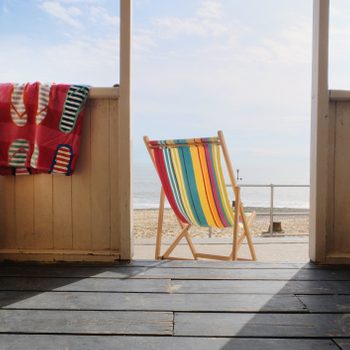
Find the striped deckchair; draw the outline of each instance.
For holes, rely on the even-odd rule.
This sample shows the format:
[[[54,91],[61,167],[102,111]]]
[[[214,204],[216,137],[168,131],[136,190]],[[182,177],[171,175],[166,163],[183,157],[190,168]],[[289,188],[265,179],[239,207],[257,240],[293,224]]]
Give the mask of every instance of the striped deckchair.
[[[233,170],[222,131],[219,131],[217,137],[152,141],[145,135],[144,141],[157,171],[162,185],[161,191],[155,254],[155,259],[179,259],[170,255],[183,237],[186,239],[194,259],[203,258],[226,260],[240,260],[237,254],[242,242],[246,237],[251,257],[251,260],[257,260],[249,229],[250,225],[255,216],[255,212],[248,217],[244,212],[243,206],[240,197],[240,188],[236,183]],[[189,233],[191,226],[224,228],[232,227],[233,233],[232,251],[228,256],[209,254],[197,252]],[[160,255],[163,226],[164,203],[166,197],[181,227],[181,231],[167,249],[164,254]],[[235,197],[234,208],[231,207],[224,179],[221,161],[221,148]]]

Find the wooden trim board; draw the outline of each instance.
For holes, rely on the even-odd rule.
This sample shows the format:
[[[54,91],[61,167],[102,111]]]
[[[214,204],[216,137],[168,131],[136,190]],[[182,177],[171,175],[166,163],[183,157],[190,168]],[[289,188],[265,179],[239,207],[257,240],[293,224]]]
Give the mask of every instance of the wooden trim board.
[[[119,87],[91,87],[90,90],[89,95],[89,99],[118,99],[119,97]]]

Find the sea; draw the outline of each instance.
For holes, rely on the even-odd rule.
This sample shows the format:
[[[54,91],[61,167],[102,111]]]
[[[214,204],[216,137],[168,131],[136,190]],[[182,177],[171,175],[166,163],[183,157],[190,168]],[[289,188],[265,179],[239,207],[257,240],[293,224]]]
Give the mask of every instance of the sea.
[[[152,164],[145,164],[134,164],[133,177],[133,201],[134,209],[149,209],[158,208],[159,204],[160,188],[160,181]],[[309,209],[309,188],[294,188],[274,188],[274,208],[293,209]],[[241,196],[244,206],[255,208],[270,208],[270,188],[247,188],[241,187]],[[232,189],[228,188],[230,198],[233,199]],[[244,185],[244,182],[239,182],[240,185]],[[306,185],[306,183],[302,183],[301,185]],[[282,183],[276,183],[277,185]]]

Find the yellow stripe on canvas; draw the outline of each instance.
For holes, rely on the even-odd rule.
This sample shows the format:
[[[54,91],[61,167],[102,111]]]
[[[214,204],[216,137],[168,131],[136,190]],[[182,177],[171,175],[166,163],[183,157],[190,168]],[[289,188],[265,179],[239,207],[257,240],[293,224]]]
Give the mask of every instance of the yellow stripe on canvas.
[[[233,223],[234,215],[228,199],[228,197],[221,166],[221,160],[219,146],[215,145],[214,145],[212,149],[213,151],[213,156],[214,166],[216,171],[218,184],[219,188],[220,195],[225,212],[226,216],[230,221],[230,225],[234,224]]]
[[[190,149],[192,161],[194,172],[196,184],[197,185],[200,202],[205,218],[209,226],[216,226],[214,219],[211,212],[206,194],[205,184],[204,183],[201,166],[198,154],[198,147],[196,146],[190,146]]]
[[[215,223],[215,226],[221,228],[225,226],[222,223],[216,207],[215,201],[209,176],[209,171],[207,165],[206,159],[205,150],[203,146],[199,147],[198,146],[199,153],[199,157],[201,165],[201,167],[203,170],[204,181],[206,189],[207,197]]]

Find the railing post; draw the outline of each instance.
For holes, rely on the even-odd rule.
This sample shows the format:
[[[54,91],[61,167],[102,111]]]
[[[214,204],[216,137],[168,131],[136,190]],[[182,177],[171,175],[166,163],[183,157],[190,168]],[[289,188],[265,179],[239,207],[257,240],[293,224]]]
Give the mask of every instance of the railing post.
[[[273,215],[274,199],[274,186],[272,183],[270,186],[270,234],[273,234]]]

